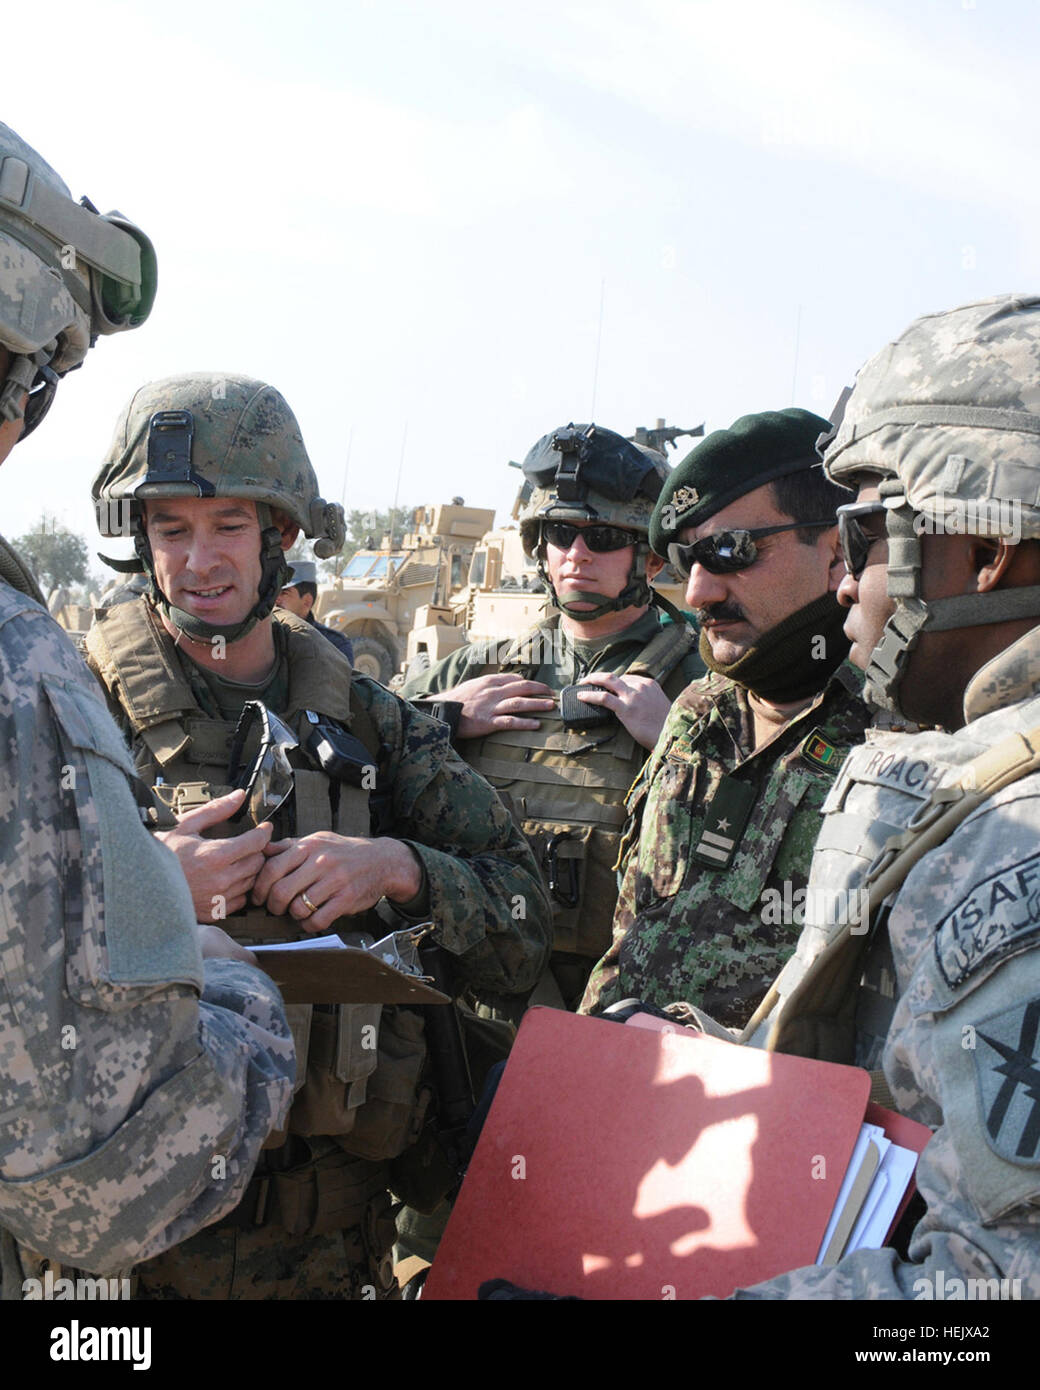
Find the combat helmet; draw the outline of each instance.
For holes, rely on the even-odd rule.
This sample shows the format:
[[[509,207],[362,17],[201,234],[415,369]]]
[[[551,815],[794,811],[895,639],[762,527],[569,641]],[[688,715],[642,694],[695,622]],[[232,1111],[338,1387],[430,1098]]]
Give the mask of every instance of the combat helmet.
[[[252,378],[231,374],[195,373],[150,383],[138,391],[121,414],[110,448],[91,489],[102,535],[133,535],[137,560],[105,562],[125,572],[146,570],[151,578],[154,601],[178,628],[197,640],[238,640],[270,614],[290,571],[271,509],[278,509],[291,517],[315,543],[314,552],[323,559],[341,549],[346,535],[342,505],[325,501],[319,494],[318,483],[293,412],[277,389]],[[235,498],[255,501],[261,529],[261,578],[257,602],[244,620],[237,624],[214,625],[171,605],[156,583],[153,558],[145,529],[142,502],[165,497]]]
[[[573,423],[544,435],[530,450],[522,466],[529,490],[518,519],[524,552],[537,559],[539,573],[557,607],[578,621],[589,621],[607,613],[647,603],[653,594],[646,576],[646,561],[650,550],[646,538],[655,503],[670,470],[663,454],[597,425]],[[555,593],[546,568],[543,526],[546,521],[601,522],[635,531],[633,563],[624,589],[615,597],[583,591],[564,604]],[[575,604],[589,604],[593,607],[575,608]]]
[[[78,205],[57,173],[9,127],[0,123],[0,342],[14,357],[5,380],[0,386],[0,419],[22,419],[22,395],[29,391],[23,438],[40,422],[51,402],[59,378],[81,364],[97,337],[140,326],[150,313],[156,289],[156,259],[149,239],[117,211],[102,215],[85,197]]]
[[[886,585],[896,608],[868,662],[866,693],[880,707],[898,712],[897,688],[920,631],[936,632],[1040,616],[1040,585],[925,601],[921,597],[921,534],[942,533],[1000,536],[1013,541],[1040,538],[1040,297],[1000,296],[920,318],[860,370],[839,426],[823,441],[825,469],[832,480],[852,487],[860,474],[881,474],[879,493],[885,506],[889,553]]]

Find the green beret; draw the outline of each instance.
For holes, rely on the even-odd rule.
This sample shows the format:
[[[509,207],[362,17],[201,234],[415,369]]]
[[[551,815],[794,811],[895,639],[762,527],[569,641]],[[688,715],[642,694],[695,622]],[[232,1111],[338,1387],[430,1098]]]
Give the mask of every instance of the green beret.
[[[698,444],[670,473],[656,503],[649,529],[650,546],[659,556],[666,557],[668,543],[677,540],[683,528],[701,524],[734,500],[777,478],[821,464],[815,443],[821,434],[832,432],[831,422],[799,407],[742,416],[728,429],[715,431]]]

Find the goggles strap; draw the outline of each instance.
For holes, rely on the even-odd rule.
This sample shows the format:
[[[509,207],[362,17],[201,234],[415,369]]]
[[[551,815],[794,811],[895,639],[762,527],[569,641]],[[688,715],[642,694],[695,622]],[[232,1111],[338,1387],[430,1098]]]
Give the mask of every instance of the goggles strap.
[[[877,707],[900,715],[898,689],[911,653],[922,631],[941,632],[1024,618],[1040,616],[1040,586],[1029,586],[980,594],[958,595],[924,602],[920,590],[921,544],[914,524],[917,514],[906,500],[900,480],[888,479],[878,489],[888,508],[886,519],[889,550],[887,588],[896,610],[884,626],[880,640],[871,654],[866,673],[865,696]]]
[[[22,396],[28,394],[36,382],[40,367],[49,363],[52,354],[43,349],[31,355],[21,354],[12,358],[6,378],[0,391],[0,417],[10,422],[24,418],[24,409],[21,402]]]

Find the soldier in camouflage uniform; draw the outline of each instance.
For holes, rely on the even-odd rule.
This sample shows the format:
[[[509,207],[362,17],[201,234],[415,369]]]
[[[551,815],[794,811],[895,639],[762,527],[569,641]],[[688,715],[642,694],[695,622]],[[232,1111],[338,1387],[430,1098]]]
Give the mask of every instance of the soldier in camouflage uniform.
[[[184,818],[166,841],[180,855],[200,914],[217,914],[239,940],[284,940],[332,928],[383,936],[391,926],[434,922],[432,937],[450,957],[458,984],[505,994],[530,990],[548,955],[548,911],[529,849],[495,794],[451,749],[447,729],[370,679],[353,677],[348,662],[314,627],[274,606],[288,569],[284,556],[302,529],[323,557],[343,544],[343,509],[322,500],[295,418],[278,391],[246,377],[193,375],[153,383],[138,392],[121,418],[94,490],[101,516],[133,530],[138,561],[151,576],[151,596],[99,610],[87,643],[88,657],[129,734],[139,773],[193,826],[201,815],[218,840],[183,843]],[[266,1150],[242,1204],[208,1231],[138,1270],[144,1297],[271,1298],[384,1297],[396,1292],[389,1256],[394,1234],[387,1189],[408,1193],[407,1160],[419,1138],[428,1143],[435,1106],[420,1015],[410,1009],[363,1005],[290,1007],[302,1068],[284,1142]],[[240,863],[238,846],[261,832],[213,822],[210,800],[229,783],[228,744],[247,701],[260,701],[296,735],[292,796],[272,813],[277,831],[260,874]],[[324,743],[310,737],[321,720]]]
[[[46,613],[33,579],[0,540],[0,819],[4,846],[0,902],[0,1187],[0,1264],[4,1298],[21,1298],[25,1278],[39,1279],[46,1259],[111,1273],[190,1235],[237,1205],[268,1131],[285,1120],[294,1068],[289,1030],[277,990],[216,927],[199,932],[187,887],[175,861],[144,827],[133,765],[92,679],[66,637]],[[136,327],[148,316],[156,281],[149,241],[119,214],[102,215],[73,201],[55,172],[5,125],[0,127],[0,459],[42,419],[59,378],[82,362],[95,335]]]
[[[317,565],[312,561],[298,561],[292,564],[287,581],[282,587],[277,602],[278,606],[286,609],[307,622],[328,640],[353,664],[353,646],[351,641],[343,632],[318,623],[312,611],[317,595]]]
[[[843,492],[822,478],[814,442],[830,422],[795,409],[748,416],[706,438],[675,468],[657,502],[650,530],[651,546],[688,577],[687,601],[702,620],[701,654],[712,672],[679,695],[651,758],[628,796],[625,867],[611,947],[593,973],[581,1009],[594,1014],[629,996],[664,1006],[681,1003],[705,1010],[727,1029],[745,1024],[797,942],[819,811],[847,749],[860,740],[871,716],[859,695],[863,678],[844,661],[848,649],[835,592],[843,574],[834,513]]]
[[[869,698],[935,730],[913,734],[875,734],[849,758],[828,799],[812,872],[806,930],[780,981],[769,1044],[785,1051],[883,1068],[895,1107],[936,1130],[917,1167],[917,1186],[928,1207],[910,1242],[908,1263],[890,1249],[851,1254],[831,1269],[802,1269],[736,1295],[763,1298],[921,1299],[1040,1298],[1040,810],[1040,438],[1040,298],[997,298],[919,319],[863,368],[825,462],[830,477],[860,489],[841,519],[849,573],[841,588],[854,660],[866,669]],[[833,900],[868,889],[879,906],[868,933],[834,925]]]
[[[657,737],[673,698],[704,669],[695,649],[696,630],[648,586],[664,562],[649,553],[646,536],[653,505],[669,472],[664,456],[598,426],[572,425],[540,438],[524,461],[527,494],[519,523],[525,551],[539,560],[539,571],[559,612],[515,641],[474,643],[459,650],[401,688],[407,699],[431,701],[442,716],[451,719],[461,754],[510,799],[543,871],[553,903],[554,947],[550,973],[536,992],[535,1001],[576,1008],[593,964],[608,946],[616,891],[615,865],[624,818],[623,797]],[[561,691],[580,682],[586,693],[575,699],[576,720],[561,705]]]

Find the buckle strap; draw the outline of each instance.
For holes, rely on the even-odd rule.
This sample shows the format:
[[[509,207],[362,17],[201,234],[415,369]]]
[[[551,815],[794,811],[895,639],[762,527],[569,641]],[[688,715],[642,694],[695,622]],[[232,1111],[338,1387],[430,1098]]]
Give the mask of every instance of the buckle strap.
[[[221,1227],[244,1230],[277,1224],[292,1236],[318,1235],[362,1225],[370,1204],[386,1190],[387,1174],[382,1166],[338,1153],[331,1158],[310,1163],[301,1168],[255,1176],[249,1183],[239,1204],[217,1224]]]

